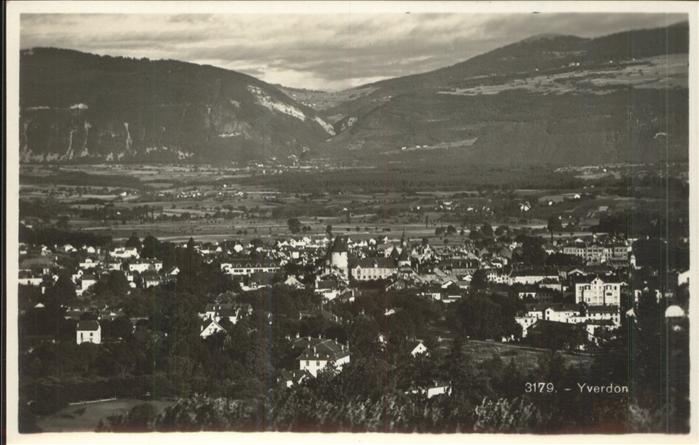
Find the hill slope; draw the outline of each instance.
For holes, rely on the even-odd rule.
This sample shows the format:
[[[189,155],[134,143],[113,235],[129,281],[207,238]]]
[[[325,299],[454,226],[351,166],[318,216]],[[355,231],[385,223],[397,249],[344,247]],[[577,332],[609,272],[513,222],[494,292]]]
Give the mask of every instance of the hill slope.
[[[60,160],[70,161],[121,160],[148,160],[152,161],[242,159],[298,154],[332,134],[333,130],[314,111],[290,98],[276,88],[250,76],[218,68],[173,61],[156,61],[100,56],[73,51],[47,48],[37,48],[21,52],[21,76],[20,95],[21,107],[20,150],[23,161]]]
[[[682,23],[665,28],[625,32],[594,39],[555,35],[537,36],[503,47],[452,66],[427,73],[382,81],[363,87],[368,93],[322,111],[334,123],[337,134],[328,144],[341,156],[405,159],[438,155],[469,163],[572,163],[656,161],[663,158],[686,159],[688,155],[688,24]]]

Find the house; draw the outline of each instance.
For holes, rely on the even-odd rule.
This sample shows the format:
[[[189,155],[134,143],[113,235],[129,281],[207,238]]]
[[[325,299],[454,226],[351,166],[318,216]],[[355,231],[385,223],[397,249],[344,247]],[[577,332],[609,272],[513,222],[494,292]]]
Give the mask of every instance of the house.
[[[576,305],[557,304],[537,303],[532,304],[526,304],[526,312],[524,316],[529,317],[533,317],[539,320],[555,321],[565,323],[577,323],[584,320],[579,319],[581,312],[581,308]]]
[[[78,263],[78,265],[80,269],[85,270],[93,269],[99,266],[101,263],[100,261],[89,257]]]
[[[493,268],[495,269],[488,269],[486,272],[487,281],[490,283],[501,284],[509,284],[510,279],[509,274],[501,269]]]
[[[135,247],[128,248],[124,247],[119,247],[114,249],[109,252],[110,256],[114,258],[125,259],[129,259],[133,258],[135,259],[139,258],[138,249]]]
[[[295,276],[291,275],[289,275],[285,281],[282,283],[287,286],[291,287],[295,289],[305,289],[305,285],[298,280]]]
[[[443,270],[459,276],[467,275],[471,275],[480,268],[480,263],[478,259],[472,258],[451,258],[443,261],[439,263],[439,267]]]
[[[260,272],[254,272],[253,274],[249,275],[245,281],[241,285],[241,289],[244,291],[252,291],[267,287],[271,287],[273,285],[274,277],[275,277],[274,273]]]
[[[210,336],[220,332],[227,332],[215,319],[210,319],[207,325],[203,327],[200,333],[200,337],[204,339],[208,338]]]
[[[562,250],[564,254],[576,256],[583,258],[587,263],[597,264],[606,263],[612,260],[621,261],[627,260],[629,252],[629,246],[624,243],[595,243],[587,244],[577,239],[576,242],[570,245],[564,246]]]
[[[105,263],[104,266],[107,271],[118,271],[122,270],[122,263],[118,261],[111,261]]]
[[[44,281],[43,275],[34,274],[29,270],[20,270],[18,274],[18,284],[28,286],[41,286]]]
[[[621,288],[624,283],[616,282],[605,282],[598,276],[588,282],[582,282],[576,283],[575,287],[576,303],[584,303],[597,306],[606,305],[620,306]]]
[[[142,274],[142,279],[144,288],[156,287],[156,286],[160,285],[161,280],[159,275],[155,272],[149,270]]]
[[[254,312],[252,306],[248,303],[215,303],[211,304],[207,304],[204,311],[198,314],[203,321],[212,320],[219,322],[223,319],[228,319],[229,322],[235,325],[242,318],[250,315]]]
[[[447,383],[434,382],[434,383],[427,387],[425,391],[426,398],[429,399],[436,396],[441,395],[445,395],[450,396],[452,392],[451,384]]]
[[[76,343],[79,345],[83,343],[101,344],[101,327],[98,321],[94,320],[82,320],[77,323],[76,330]]]
[[[537,322],[540,318],[534,315],[526,315],[522,316],[515,316],[515,322],[521,326],[522,332],[521,337],[523,338],[527,337],[528,333],[528,329]]]
[[[161,261],[150,259],[144,259],[139,261],[133,262],[128,265],[128,270],[131,272],[136,272],[143,273],[147,271],[152,271],[159,272],[162,268],[163,264]]]
[[[413,387],[405,393],[409,394],[421,395],[429,399],[439,395],[445,395],[450,396],[452,392],[452,388],[450,383],[434,381],[427,386]]]
[[[440,301],[442,297],[442,293],[443,289],[439,284],[435,283],[429,283],[424,286],[418,294],[419,296],[431,299],[434,301]]]
[[[411,256],[407,249],[403,249],[398,258],[397,264],[399,268],[404,268],[402,267],[410,268],[411,266]]]
[[[545,281],[558,281],[559,277],[557,272],[554,271],[538,270],[532,271],[516,271],[511,274],[509,278],[509,285],[512,286],[516,284],[529,285],[538,284]]]
[[[389,258],[378,257],[376,258],[362,258],[355,260],[351,270],[352,277],[358,281],[368,281],[385,280],[393,276],[398,271],[393,260]]]
[[[422,341],[418,341],[418,342],[411,350],[410,354],[414,357],[424,354],[425,355],[429,355],[429,353],[428,349],[424,344]]]
[[[600,335],[604,332],[608,332],[616,328],[615,324],[610,320],[591,320],[585,323],[585,329],[588,336],[588,340],[596,343]]]
[[[308,371],[304,370],[281,370],[279,380],[287,389],[295,385],[302,383],[308,379],[313,377]]]
[[[328,366],[341,370],[344,365],[350,362],[350,355],[349,348],[330,339],[314,338],[297,338],[294,343],[294,348],[298,348],[304,351],[296,358],[299,362],[299,370],[304,371],[308,371],[313,377],[317,377],[317,373]]]
[[[217,314],[218,322],[221,318],[228,319],[229,322],[234,325],[238,323],[241,319],[251,315],[253,311],[253,309],[251,305],[247,303],[237,303],[239,304],[234,304],[229,308],[223,309]]]
[[[590,321],[608,321],[612,323],[614,327],[620,326],[621,318],[619,307],[613,306],[588,306],[585,311],[587,320]]]
[[[441,285],[441,301],[445,303],[452,303],[461,300],[463,290],[454,282],[448,281]]]
[[[91,274],[83,274],[80,283],[80,287],[76,289],[76,295],[80,296],[97,282],[97,278]]]
[[[335,277],[331,276],[327,278],[316,277],[314,293],[322,295],[325,300],[331,301],[338,297],[341,293],[341,287],[339,281]]]
[[[274,273],[279,270],[279,266],[271,261],[265,260],[260,261],[242,260],[237,261],[221,263],[220,268],[224,273],[235,276],[250,276],[256,273]]]

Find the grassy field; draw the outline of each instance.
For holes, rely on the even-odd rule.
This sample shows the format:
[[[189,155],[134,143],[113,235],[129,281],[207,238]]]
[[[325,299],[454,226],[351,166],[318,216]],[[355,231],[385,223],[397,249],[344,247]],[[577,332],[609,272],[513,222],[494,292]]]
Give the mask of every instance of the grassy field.
[[[76,432],[95,431],[100,420],[109,416],[124,413],[134,407],[146,401],[135,399],[119,399],[80,405],[75,405],[69,406],[50,416],[42,417],[37,420],[37,424],[43,432]],[[155,400],[147,402],[155,406],[156,410],[160,412],[176,402],[170,401]]]
[[[499,356],[507,364],[513,358],[519,369],[525,372],[529,372],[534,371],[537,367],[539,360],[551,354],[551,350],[509,344],[505,343],[482,341],[470,340],[465,343],[464,347],[464,351],[472,356],[475,362],[480,363],[495,356]],[[577,353],[561,352],[566,366],[573,366],[581,370],[588,369],[591,365],[596,355],[588,353]]]

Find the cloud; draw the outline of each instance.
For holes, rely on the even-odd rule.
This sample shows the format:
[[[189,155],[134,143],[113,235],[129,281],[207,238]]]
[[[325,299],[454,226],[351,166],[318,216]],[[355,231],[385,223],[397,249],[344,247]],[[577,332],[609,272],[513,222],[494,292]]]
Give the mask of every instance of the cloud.
[[[636,28],[662,26],[682,20],[684,16],[660,14],[409,14],[386,13],[382,14],[169,14],[22,14],[21,19],[21,47],[51,46],[109,55],[174,59],[215,65],[244,72],[269,82],[304,88],[337,89],[355,86],[369,79],[374,80],[422,72],[457,63],[476,55],[538,33],[560,33],[591,37]]]

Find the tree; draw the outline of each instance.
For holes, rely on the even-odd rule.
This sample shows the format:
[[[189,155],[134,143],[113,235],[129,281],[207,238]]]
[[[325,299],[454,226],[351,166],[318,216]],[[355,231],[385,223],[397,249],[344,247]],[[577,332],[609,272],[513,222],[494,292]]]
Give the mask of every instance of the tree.
[[[151,235],[149,235],[144,238],[140,255],[146,258],[158,258],[160,257],[159,253],[161,248],[160,243],[157,239]]]
[[[535,266],[540,266],[544,264],[546,259],[546,253],[542,246],[542,239],[538,237],[524,237],[522,245],[522,252],[521,259],[525,264]]]
[[[474,273],[471,279],[470,285],[470,289],[472,289],[475,291],[483,290],[487,285],[488,282],[487,277],[487,272],[483,269],[477,269]]]
[[[100,421],[97,428],[97,432],[145,432],[154,430],[157,413],[156,407],[149,403],[144,403],[135,406],[125,414],[108,416],[106,421]]]
[[[534,404],[523,399],[500,399],[495,401],[484,398],[481,404],[475,408],[474,412],[475,418],[474,431],[481,433],[485,432],[496,433],[520,433],[536,431],[537,426],[542,425],[542,416]]]
[[[287,223],[289,230],[292,234],[296,234],[300,232],[301,230],[301,222],[296,218],[288,218]]]
[[[546,261],[546,265],[551,266],[565,267],[570,266],[578,266],[583,264],[583,258],[576,256],[557,252],[547,257]]]
[[[491,225],[487,223],[485,223],[481,226],[480,231],[484,238],[492,238],[493,236],[493,230]]]
[[[557,215],[551,215],[548,219],[547,224],[547,228],[550,234],[551,240],[553,242],[553,236],[554,232],[559,232],[563,230],[561,219],[561,217]]]
[[[114,270],[105,275],[102,275],[92,289],[92,291],[97,297],[111,305],[115,305],[122,302],[130,290],[129,283],[124,273],[121,271]]]
[[[464,336],[480,339],[492,339],[499,338],[503,331],[500,320],[501,307],[486,296],[475,295],[456,303],[455,309],[456,323],[459,330]]]
[[[132,232],[131,236],[129,238],[126,242],[124,247],[131,248],[136,248],[140,251],[142,247],[141,241],[140,240],[136,232]]]
[[[57,307],[64,306],[69,306],[73,304],[77,301],[75,286],[70,275],[67,271],[61,271],[59,275],[58,279],[54,285],[47,290],[47,304]]]

